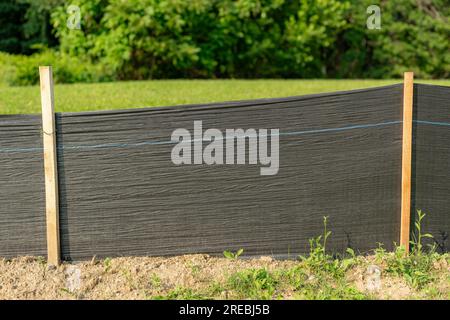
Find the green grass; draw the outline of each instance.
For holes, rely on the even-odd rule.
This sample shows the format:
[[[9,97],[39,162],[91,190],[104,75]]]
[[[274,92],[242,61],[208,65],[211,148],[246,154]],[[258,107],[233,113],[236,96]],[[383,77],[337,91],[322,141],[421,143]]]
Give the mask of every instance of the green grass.
[[[165,106],[195,103],[204,103],[235,100],[278,97],[356,89],[400,83],[402,80],[160,80],[158,81],[137,81],[91,84],[63,84],[55,86],[55,107],[57,112],[71,112],[97,110],[120,109],[156,106]],[[0,84],[0,114],[40,113],[40,98],[38,86],[20,87],[11,87]],[[417,81],[419,82],[450,86],[450,80],[436,80],[434,81]]]
[[[447,265],[450,261],[450,255],[428,254],[424,254],[419,258],[413,255],[406,255],[399,246],[394,253],[382,252],[377,252],[376,261],[382,271],[381,280],[383,284],[381,290],[373,292],[358,288],[351,275],[366,270],[374,261],[361,256],[355,256],[342,259],[334,259],[329,256],[321,256],[323,266],[312,264],[310,259],[318,259],[314,257],[301,261],[294,267],[269,270],[265,268],[254,268],[246,269],[227,275],[223,281],[211,283],[201,289],[195,289],[183,287],[177,287],[162,294],[148,295],[147,299],[175,299],[179,300],[204,299],[249,299],[266,300],[277,299],[326,300],[352,300],[385,299],[448,299],[450,295],[448,289],[449,277],[445,280],[438,281],[449,272],[432,268],[432,264],[443,264]],[[392,267],[414,259],[419,264],[424,264],[423,261],[428,261],[426,270],[416,265],[411,265],[415,278],[427,279],[420,284],[410,281],[409,274],[405,269],[397,269],[394,273]],[[396,296],[395,289],[393,295],[384,293],[384,287],[388,282],[400,289],[409,285],[412,291],[406,296]],[[328,264],[334,264],[333,271],[322,267]],[[426,271],[422,275],[421,271]]]

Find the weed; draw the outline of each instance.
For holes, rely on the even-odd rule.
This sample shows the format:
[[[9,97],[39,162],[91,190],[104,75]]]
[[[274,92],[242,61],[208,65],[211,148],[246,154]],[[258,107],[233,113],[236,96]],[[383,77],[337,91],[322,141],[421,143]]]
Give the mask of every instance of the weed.
[[[242,271],[234,274],[229,277],[226,284],[228,289],[235,293],[238,299],[244,298],[253,299],[276,299],[282,297],[285,292],[291,292],[291,296],[301,299],[318,299],[322,300],[329,299],[367,299],[366,295],[346,283],[345,276],[337,279],[322,272],[319,276],[309,274],[307,269],[302,265],[298,265],[288,269],[281,269],[271,272],[264,269],[251,269]]]
[[[135,282],[135,279],[131,273],[130,270],[124,269],[122,270],[122,274],[125,279],[127,283],[129,288],[133,290],[137,288],[137,286]]]
[[[308,257],[300,256],[300,259],[311,272],[318,275],[319,274],[327,273],[331,275],[335,278],[339,278],[345,275],[345,273],[355,262],[355,254],[352,248],[347,249],[347,253],[351,256],[348,258],[337,259],[326,253],[326,243],[332,232],[327,230],[328,217],[324,217],[323,220],[324,230],[322,234],[315,238],[309,239],[310,249],[310,253]]]
[[[421,256],[423,250],[423,246],[422,241],[425,238],[432,238],[434,237],[430,234],[423,234],[422,231],[422,221],[426,215],[426,214],[421,211],[422,210],[417,210],[418,215],[418,219],[415,223],[415,227],[417,232],[417,237],[415,233],[413,233],[413,241],[409,241],[412,246],[413,251],[412,251],[414,255],[419,256]],[[435,246],[430,246],[431,252],[435,252]]]
[[[273,276],[273,275],[263,268],[264,269],[250,269],[239,272],[232,275],[228,280],[228,284],[229,288],[237,293],[241,297],[253,299],[261,299],[265,300],[274,298],[275,290],[277,284],[277,280]]]
[[[37,257],[36,258],[36,262],[42,266],[45,266],[47,263],[46,259],[44,257],[40,256],[39,256]]]
[[[104,268],[104,272],[106,272],[106,273],[110,271],[112,266],[112,259],[108,257],[104,259],[103,264]]]
[[[218,281],[216,281],[209,285],[208,292],[209,292],[211,296],[218,296],[220,297],[224,292],[224,298],[227,299],[228,299],[228,291],[224,284]]]
[[[190,268],[191,272],[192,275],[195,276],[199,275],[202,268],[201,265],[199,265],[191,263],[187,263],[187,267]]]
[[[76,299],[77,299],[78,295],[74,292],[71,291],[67,288],[60,288],[60,291],[65,293],[70,296]]]
[[[368,299],[368,296],[358,290],[352,286],[348,285],[343,280],[336,283],[332,282],[323,281],[314,283],[307,283],[301,290],[297,290],[297,298],[301,299],[314,300],[361,300]]]
[[[235,260],[245,251],[242,248],[237,251],[238,252],[233,253],[232,251],[224,251],[223,253],[224,257],[230,259]]]
[[[419,210],[418,211],[418,218],[415,224],[416,234],[411,242],[412,249],[410,253],[406,252],[405,247],[396,245],[393,253],[388,253],[381,247],[375,251],[376,258],[380,261],[386,264],[385,272],[398,276],[402,276],[413,288],[422,288],[433,280],[434,276],[432,271],[433,263],[438,260],[440,256],[435,251],[435,245],[430,245],[429,250],[424,251],[422,242],[424,238],[432,238],[432,235],[422,233],[422,223],[426,214]]]
[[[156,288],[156,289],[161,287],[162,282],[160,277],[156,274],[152,274],[150,278],[150,283],[151,287]]]

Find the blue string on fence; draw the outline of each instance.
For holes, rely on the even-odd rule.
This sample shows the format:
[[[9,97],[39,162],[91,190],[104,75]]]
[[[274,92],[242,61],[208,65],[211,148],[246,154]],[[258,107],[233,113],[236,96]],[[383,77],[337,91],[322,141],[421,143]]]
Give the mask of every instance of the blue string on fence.
[[[308,130],[289,132],[280,132],[278,136],[287,136],[311,134],[345,131],[346,130],[363,129],[391,125],[401,124],[404,121],[390,121],[386,122],[373,124],[355,125],[343,127]],[[111,148],[133,147],[137,147],[145,145],[151,145],[174,144],[178,142],[168,141],[150,141],[135,143],[112,143],[93,145],[78,145],[58,146],[58,149],[70,150],[79,149]],[[32,152],[42,152],[44,148],[1,148],[0,153]],[[450,123],[429,121],[413,120],[416,123],[421,124],[450,127]],[[196,142],[197,140],[191,140],[189,142]],[[222,138],[226,140],[226,137]],[[199,141],[205,141],[203,140],[198,140]]]

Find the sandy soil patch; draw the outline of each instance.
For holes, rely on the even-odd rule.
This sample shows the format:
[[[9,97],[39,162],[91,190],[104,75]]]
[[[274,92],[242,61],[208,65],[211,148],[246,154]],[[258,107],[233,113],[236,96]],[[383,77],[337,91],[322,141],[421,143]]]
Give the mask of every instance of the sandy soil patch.
[[[43,258],[24,257],[7,260],[0,259],[0,299],[149,299],[166,294],[177,288],[188,288],[194,291],[202,291],[216,283],[223,283],[232,273],[252,268],[264,268],[271,271],[291,268],[298,265],[298,261],[278,261],[266,256],[258,259],[241,259],[233,260],[202,255],[187,255],[168,258],[152,257],[134,257],[87,261],[74,264],[64,263],[57,267],[48,267]],[[380,283],[377,282],[377,272],[376,268],[368,274],[367,266],[374,262],[368,257],[367,263],[353,269],[349,272],[348,281],[362,292],[369,292],[374,298],[385,299],[407,299],[421,294],[412,289],[403,278],[387,276],[380,265]],[[442,271],[432,288],[439,291],[440,295],[450,292],[450,266],[444,261],[435,267]],[[293,297],[292,291],[287,290],[283,298],[288,299]],[[227,298],[226,293],[222,292],[217,298]],[[375,285],[375,289],[368,284]]]

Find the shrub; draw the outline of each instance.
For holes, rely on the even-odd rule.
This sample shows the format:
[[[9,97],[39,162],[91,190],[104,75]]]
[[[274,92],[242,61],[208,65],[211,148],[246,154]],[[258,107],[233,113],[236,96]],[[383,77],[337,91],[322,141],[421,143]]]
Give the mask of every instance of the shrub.
[[[71,30],[66,27],[67,15],[65,6],[57,8],[52,15],[53,25],[60,42],[62,51],[75,56],[86,56],[95,62],[102,62],[113,69],[118,79],[136,79],[190,77],[200,78],[215,77],[323,77],[326,70],[322,67],[326,61],[325,48],[332,48],[336,37],[346,24],[344,16],[349,1],[321,0],[286,1],[282,0],[194,0],[190,1],[176,0],[171,1],[155,0],[122,1],[104,0],[75,0],[70,3],[80,6],[82,15],[81,30]]]
[[[447,78],[450,74],[450,8],[446,0],[424,1],[401,0],[380,2],[381,14],[381,29],[370,30],[366,27],[367,7],[373,4],[373,0],[301,0],[297,1],[277,0],[138,0],[130,1],[108,0],[74,0],[69,3],[81,8],[81,31],[67,28],[67,3],[61,0],[47,0],[43,1],[19,0],[29,9],[17,10],[18,4],[10,5],[15,1],[7,1],[8,5],[0,6],[0,12],[11,12],[11,19],[4,26],[18,25],[26,20],[22,28],[6,28],[4,40],[0,42],[0,49],[28,53],[37,51],[32,45],[39,42],[49,46],[59,46],[58,53],[47,51],[33,55],[30,59],[18,58],[23,65],[10,82],[17,84],[35,83],[37,77],[29,72],[36,61],[49,60],[58,65],[60,82],[134,79],[175,78],[400,78],[405,70],[412,69],[418,78]],[[15,13],[23,12],[24,16],[16,17]],[[10,79],[11,69],[6,73]]]
[[[14,75],[14,71],[15,69],[12,63],[13,59],[14,60],[15,56],[6,53],[0,52],[0,84],[7,84],[11,81],[8,80],[11,79]]]
[[[50,50],[45,50],[30,56],[0,54],[0,68],[2,75],[0,81],[5,82],[11,85],[33,85],[39,83],[39,78],[38,67],[44,65],[52,65],[54,72],[54,79],[56,83],[91,82],[107,81],[113,78],[108,72],[108,70],[100,65],[95,65],[78,58]]]
[[[371,0],[351,0],[352,4],[346,16],[348,23],[344,31],[339,34],[329,67],[331,71],[330,75],[336,77],[353,78],[357,77],[384,78],[402,77],[404,71],[413,70],[418,78],[447,78],[450,74],[450,25],[449,21],[450,9],[446,0],[423,1],[400,0],[375,2]],[[381,29],[369,30],[366,26],[367,17],[366,8],[374,3],[380,6],[381,20]]]
[[[444,78],[450,75],[450,54],[449,50],[450,24],[448,20],[450,9],[445,0],[427,1],[398,0],[380,2],[381,14],[381,30],[369,30],[366,26],[367,15],[366,8],[373,4],[373,0],[305,0],[297,1],[275,0],[194,0],[190,1],[144,0],[128,1],[106,0],[73,0],[71,4],[79,5],[82,13],[81,30],[70,30],[65,26],[68,16],[65,5],[52,10],[52,22],[63,52],[105,63],[113,69],[118,79],[239,77],[248,78],[272,77],[279,78],[363,77],[380,78],[401,77],[405,69],[413,69],[420,78]]]

